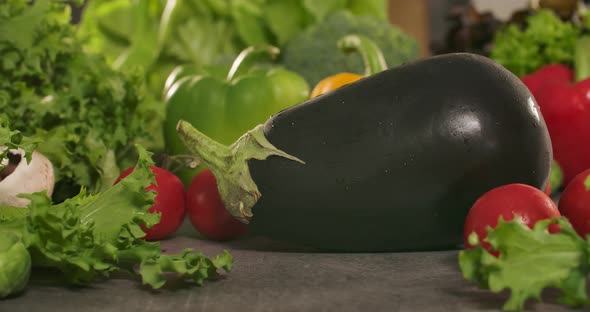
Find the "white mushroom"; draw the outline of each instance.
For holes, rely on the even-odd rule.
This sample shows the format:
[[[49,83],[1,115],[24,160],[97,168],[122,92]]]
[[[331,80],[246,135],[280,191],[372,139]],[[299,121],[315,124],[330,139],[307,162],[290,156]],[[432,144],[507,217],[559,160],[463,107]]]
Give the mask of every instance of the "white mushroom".
[[[54,175],[53,166],[49,159],[35,150],[32,154],[31,160],[28,164],[24,156],[24,151],[21,149],[13,149],[8,152],[8,157],[2,161],[3,168],[0,172],[0,205],[5,205],[23,207],[27,206],[30,200],[16,196],[20,194],[28,194],[45,190],[47,191],[48,197],[52,195],[55,180]],[[0,150],[5,150],[7,147],[0,147]]]

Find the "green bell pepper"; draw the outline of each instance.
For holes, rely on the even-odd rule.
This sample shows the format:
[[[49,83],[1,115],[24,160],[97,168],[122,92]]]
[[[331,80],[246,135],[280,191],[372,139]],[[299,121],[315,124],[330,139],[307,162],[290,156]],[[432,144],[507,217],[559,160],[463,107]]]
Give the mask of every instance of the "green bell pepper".
[[[269,45],[260,45],[247,48],[237,56],[226,77],[221,77],[217,74],[178,75],[179,69],[176,73],[178,80],[170,84],[176,77],[170,77],[164,99],[166,103],[166,119],[164,127],[164,135],[167,155],[178,156],[188,154],[186,147],[181,143],[176,130],[176,125],[180,119],[185,120],[218,142],[225,144],[232,143],[248,130],[265,121],[272,115],[295,104],[305,101],[309,97],[310,88],[305,79],[293,72],[280,67],[268,66],[254,66],[261,55],[275,59],[278,55],[280,49]],[[192,178],[201,168],[183,168],[176,173],[186,185]]]

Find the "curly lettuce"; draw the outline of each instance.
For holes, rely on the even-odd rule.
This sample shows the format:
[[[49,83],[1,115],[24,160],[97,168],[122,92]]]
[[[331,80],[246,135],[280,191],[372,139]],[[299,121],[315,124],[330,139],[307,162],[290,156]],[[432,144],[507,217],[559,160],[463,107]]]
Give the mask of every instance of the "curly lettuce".
[[[8,121],[4,116],[0,115],[0,146],[5,148],[0,150],[0,172],[4,169],[5,165],[3,161],[6,159],[11,149],[20,149],[24,151],[24,155],[27,162],[31,162],[32,153],[37,147],[37,146],[41,141],[41,139],[34,137],[23,136],[18,130],[12,130]]]
[[[55,268],[61,272],[66,282],[75,285],[87,284],[102,278],[107,278],[111,272],[122,270],[138,275],[143,283],[153,288],[161,288],[166,282],[166,273],[171,273],[200,285],[218,275],[218,270],[230,271],[234,258],[226,251],[212,259],[200,253],[187,249],[177,254],[162,254],[159,242],[148,242],[143,239],[145,234],[140,226],[150,227],[159,222],[160,216],[147,211],[153,205],[155,193],[145,190],[151,183],[155,183],[155,177],[149,166],[153,165],[150,153],[138,146],[139,158],[133,172],[117,184],[98,194],[90,195],[83,190],[76,196],[58,204],[53,204],[44,192],[22,195],[32,200],[27,208],[17,208],[25,213],[13,214],[14,207],[0,207],[0,216],[5,216],[0,221],[0,238],[7,236],[18,237],[31,256],[33,267]]]
[[[587,290],[587,278],[590,273],[589,261],[590,241],[579,236],[568,221],[564,218],[557,220],[545,220],[537,222],[532,230],[517,219],[506,221],[500,218],[498,225],[495,229],[489,229],[486,241],[491,244],[492,249],[499,252],[499,258],[479,245],[474,249],[461,251],[459,255],[459,262],[461,270],[465,278],[476,283],[481,287],[496,293],[509,290],[510,295],[502,308],[506,311],[523,311],[526,303],[531,299],[541,301],[543,289],[552,288],[560,291],[559,302],[569,306],[578,307],[590,305]],[[550,234],[548,229],[550,224],[556,222],[561,229],[559,233]],[[477,236],[474,232],[469,240],[478,241]]]
[[[160,131],[154,131],[163,116],[163,107],[147,96],[141,72],[119,72],[112,69],[101,56],[84,53],[82,44],[76,37],[76,28],[70,24],[70,10],[65,1],[52,0],[44,1],[8,0],[0,3],[0,95],[0,110],[11,123],[11,128],[29,136],[37,136],[40,140],[37,149],[51,160],[55,168],[56,180],[54,199],[59,202],[77,194],[82,187],[92,194],[111,186],[121,167],[131,165],[136,156],[132,145],[138,142],[156,150],[161,141]]]
[[[563,21],[550,10],[540,10],[528,17],[524,28],[511,24],[497,32],[494,41],[494,47],[491,53],[491,58],[498,62],[519,77],[532,72],[547,64],[558,63],[569,65],[573,64],[576,41],[582,32],[580,27],[568,21]]]

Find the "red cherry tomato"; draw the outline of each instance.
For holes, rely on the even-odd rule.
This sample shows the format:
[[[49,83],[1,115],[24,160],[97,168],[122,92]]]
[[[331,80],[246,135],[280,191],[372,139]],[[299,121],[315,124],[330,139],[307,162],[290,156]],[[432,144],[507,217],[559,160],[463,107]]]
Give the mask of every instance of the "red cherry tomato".
[[[505,221],[514,219],[514,214],[518,214],[521,221],[529,227],[532,228],[537,221],[555,217],[559,218],[561,215],[555,204],[547,194],[540,190],[531,186],[523,184],[516,183],[501,186],[493,189],[482,195],[475,203],[470,210],[466,219],[464,230],[464,239],[465,247],[470,248],[475,247],[468,243],[468,236],[474,232],[478,235],[480,241],[483,247],[490,251],[491,245],[484,240],[487,236],[487,227],[495,228],[497,226],[499,217],[502,216]],[[552,233],[559,232],[559,227],[555,224],[551,224],[548,230]]]
[[[191,223],[199,233],[210,239],[223,241],[237,238],[247,232],[247,226],[230,215],[224,206],[220,197],[217,187],[216,179],[209,169],[205,169],[195,176],[191,182],[187,191],[187,197],[186,201],[187,207],[187,212]]]
[[[185,189],[183,184],[179,178],[172,173],[164,169],[155,166],[151,166],[151,170],[155,175],[156,185],[152,184],[145,189],[149,191],[155,191],[156,195],[154,199],[154,204],[148,211],[152,213],[157,212],[161,214],[160,222],[149,228],[141,227],[146,234],[145,240],[161,240],[173,234],[182,224],[185,214]],[[135,166],[127,169],[115,180],[115,185],[121,180],[132,172]]]
[[[586,169],[574,177],[574,178],[566,187],[561,195],[559,202],[559,209],[562,215],[568,218],[568,219],[578,234],[583,237],[590,233],[590,191],[586,186],[586,181],[590,175],[590,169]]]

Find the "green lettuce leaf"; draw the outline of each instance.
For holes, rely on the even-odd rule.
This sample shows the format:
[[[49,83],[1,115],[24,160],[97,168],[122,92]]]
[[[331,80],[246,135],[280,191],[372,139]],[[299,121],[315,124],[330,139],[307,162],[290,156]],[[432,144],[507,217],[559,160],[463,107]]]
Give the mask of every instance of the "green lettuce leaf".
[[[5,116],[0,115],[0,147],[7,147],[0,150],[0,171],[5,168],[2,162],[6,157],[11,149],[22,149],[24,152],[25,158],[27,162],[31,162],[32,153],[37,147],[37,145],[41,142],[41,138],[24,136],[17,130],[11,130],[10,125]]]
[[[13,222],[13,221],[21,219],[29,215],[29,210],[25,208],[20,207],[6,206],[0,206],[0,224]]]
[[[506,289],[510,290],[510,296],[503,308],[508,311],[522,311],[527,300],[532,298],[540,301],[542,291],[547,288],[555,288],[561,291],[560,302],[572,306],[580,306],[590,304],[586,291],[586,281],[590,268],[589,258],[590,244],[579,236],[565,218],[557,221],[562,230],[558,233],[550,234],[548,228],[552,220],[539,221],[532,230],[525,225],[518,221],[505,221],[500,219],[498,225],[495,229],[490,229],[486,240],[491,244],[493,249],[499,251],[498,258],[479,246],[474,249],[461,251],[459,255],[459,261],[464,277],[493,292],[498,293]]]
[[[145,85],[142,71],[134,69],[123,72],[113,70],[101,55],[90,54],[83,50],[82,43],[76,35],[76,27],[70,24],[71,13],[66,1],[55,0],[39,1],[11,0],[0,2],[0,95],[0,110],[11,123],[11,127],[25,135],[39,138],[38,150],[49,158],[55,166],[56,182],[53,200],[60,202],[79,193],[81,188],[86,188],[89,193],[95,193],[110,186],[123,164],[133,163],[136,157],[132,146],[138,142],[152,150],[158,150],[164,146],[161,131],[156,131],[163,120],[164,106],[150,97]]]
[[[271,31],[273,32],[277,39],[277,43],[280,45],[284,45],[290,39],[311,23],[313,17],[301,4],[301,0],[286,0],[282,1],[278,1],[270,2],[264,10],[265,18]]]
[[[347,0],[326,0],[322,1],[308,0],[303,0],[302,5],[314,18],[317,23],[322,21],[331,13],[343,10],[347,4]]]
[[[563,21],[550,10],[541,10],[526,18],[526,26],[523,30],[517,25],[509,25],[497,32],[494,41],[494,47],[491,53],[492,58],[519,77],[532,72],[547,64],[558,63],[572,65],[573,61],[576,41],[581,32],[580,28],[568,21]]]
[[[343,10],[383,22],[387,19],[387,2],[383,0],[324,0],[320,1],[300,0],[196,0],[174,1],[157,0],[152,1],[102,0],[91,0],[86,7],[81,22],[78,36],[84,39],[86,50],[105,55],[108,62],[115,67],[132,64],[143,67],[152,93],[157,95],[161,94],[166,76],[178,65],[188,64],[200,68],[204,68],[214,65],[230,65],[239,52],[251,45],[264,43],[282,47],[307,28],[321,22],[331,14]]]
[[[267,43],[272,41],[263,17],[264,16],[263,12],[262,1],[242,0],[233,0],[230,11],[232,17],[238,34],[243,43],[248,46]]]
[[[73,284],[84,284],[92,282],[101,277],[108,277],[112,271],[124,270],[141,277],[142,283],[154,288],[162,287],[166,283],[165,274],[172,273],[201,285],[206,280],[217,276],[217,269],[231,270],[233,258],[227,251],[213,259],[189,249],[174,255],[162,255],[159,242],[148,242],[143,239],[145,234],[140,226],[150,227],[159,221],[159,215],[147,212],[153,204],[155,194],[144,189],[155,181],[155,177],[149,166],[153,165],[150,153],[138,145],[139,158],[133,172],[117,184],[102,193],[89,195],[83,190],[80,194],[61,203],[54,205],[44,192],[25,195],[32,201],[27,208],[19,208],[26,212],[26,216],[15,216],[13,207],[0,207],[0,216],[7,216],[4,223],[0,221],[0,233],[10,232],[21,238],[31,255],[33,266],[50,267],[61,271],[66,281]]]
[[[365,15],[374,17],[383,20],[388,20],[388,0],[348,0],[348,9],[356,15]]]

